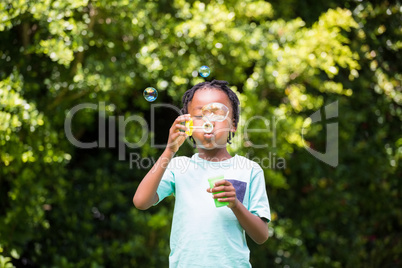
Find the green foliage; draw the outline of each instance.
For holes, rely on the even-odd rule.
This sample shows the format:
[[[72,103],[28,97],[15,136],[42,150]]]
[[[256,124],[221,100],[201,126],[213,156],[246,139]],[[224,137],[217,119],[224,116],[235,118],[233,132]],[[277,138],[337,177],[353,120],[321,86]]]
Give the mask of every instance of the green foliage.
[[[13,266],[11,262],[11,258],[7,257],[4,257],[0,255],[0,267],[3,268],[12,268],[16,266]]]
[[[159,90],[158,103],[169,103],[180,107],[180,99],[185,90],[203,80],[195,71],[202,65],[209,65],[212,75],[206,79],[228,80],[241,100],[241,120],[230,151],[263,163],[272,212],[269,241],[260,247],[250,241],[252,263],[254,267],[284,266],[299,267],[396,267],[400,262],[402,243],[400,228],[402,221],[400,191],[402,141],[401,134],[401,50],[400,4],[378,3],[374,1],[352,2],[323,1],[312,4],[307,1],[213,1],[207,2],[178,0],[169,2],[87,0],[5,1],[0,4],[0,267],[31,265],[37,267],[165,267],[168,262],[170,225],[174,201],[172,197],[146,212],[134,209],[131,200],[137,186],[147,169],[128,163],[132,154],[138,154],[150,164],[161,154],[150,141],[166,142],[168,129],[175,116],[158,111],[153,119],[150,104],[143,99],[141,91],[150,85]],[[137,116],[147,119],[149,127],[154,119],[158,129],[150,134],[142,148],[126,148],[125,161],[119,160],[119,148],[78,149],[68,141],[64,127],[66,116],[73,107],[85,103],[97,104],[97,109],[82,109],[73,117],[72,132],[82,142],[99,141],[102,119],[116,134],[120,127],[110,125],[107,119]],[[329,167],[304,150],[306,144],[321,152],[325,151],[326,122],[309,124],[307,117],[335,100],[339,102],[339,117],[334,119],[339,125],[339,166]],[[123,140],[133,143],[140,141],[143,134],[138,122],[127,123],[125,137],[115,138],[116,145]],[[194,151],[190,144],[185,144],[179,154],[188,155]],[[101,102],[105,103],[104,114],[100,114]]]

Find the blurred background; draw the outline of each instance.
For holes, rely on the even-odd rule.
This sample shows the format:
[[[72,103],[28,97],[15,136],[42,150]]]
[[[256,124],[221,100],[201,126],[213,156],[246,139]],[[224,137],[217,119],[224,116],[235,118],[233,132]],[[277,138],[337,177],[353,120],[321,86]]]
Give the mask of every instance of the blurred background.
[[[155,104],[170,104],[180,108],[183,93],[197,83],[215,79],[228,81],[241,100],[241,122],[249,122],[247,126],[241,123],[229,152],[257,159],[266,159],[264,169],[272,216],[269,241],[260,246],[249,240],[252,267],[400,267],[402,263],[402,204],[401,200],[402,108],[401,86],[402,74],[402,7],[400,1],[332,0],[215,1],[57,0],[2,0],[0,4],[0,267],[168,267],[169,239],[174,197],[167,198],[161,204],[146,211],[134,209],[132,198],[138,184],[162,151],[157,145],[167,142],[169,128],[178,113]],[[326,126],[329,122],[339,124],[337,165],[329,165],[309,154],[304,145],[322,153],[326,153]],[[318,110],[325,116],[325,106],[338,101],[338,117],[305,126],[306,119]],[[80,148],[72,144],[66,136],[65,123],[67,118],[71,118],[71,134],[80,142],[98,142],[93,148]],[[142,96],[146,87],[156,88],[158,98],[151,103]],[[190,143],[185,143],[177,155],[192,155],[195,151]],[[120,120],[132,116],[143,119],[124,124],[124,135],[117,135],[122,125]],[[210,76],[203,78],[196,72],[203,64],[210,68]],[[70,110],[80,104],[96,106],[79,110],[73,117]],[[124,151],[116,145],[126,142],[137,145],[141,140],[141,146],[124,147]],[[251,129],[268,129],[259,132]]]

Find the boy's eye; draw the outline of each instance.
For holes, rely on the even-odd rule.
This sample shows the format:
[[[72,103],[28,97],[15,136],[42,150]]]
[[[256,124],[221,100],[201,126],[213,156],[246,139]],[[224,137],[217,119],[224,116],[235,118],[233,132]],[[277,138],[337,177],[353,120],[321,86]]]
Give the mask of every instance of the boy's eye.
[[[198,124],[203,122],[203,116],[194,116],[192,117],[194,122],[194,123]]]

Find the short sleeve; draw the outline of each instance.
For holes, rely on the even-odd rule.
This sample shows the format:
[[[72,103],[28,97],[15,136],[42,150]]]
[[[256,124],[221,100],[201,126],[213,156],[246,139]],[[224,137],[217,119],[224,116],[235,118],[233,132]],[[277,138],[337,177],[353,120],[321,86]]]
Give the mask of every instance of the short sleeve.
[[[252,176],[250,183],[250,192],[249,211],[253,214],[261,218],[266,218],[269,222],[271,219],[270,212],[270,208],[267,194],[263,170],[260,168],[258,169],[253,169]]]
[[[155,203],[154,206],[161,202],[165,197],[170,196],[170,195],[175,193],[175,178],[174,173],[171,167],[170,163],[165,171],[157,189],[158,198],[159,198],[158,202]]]

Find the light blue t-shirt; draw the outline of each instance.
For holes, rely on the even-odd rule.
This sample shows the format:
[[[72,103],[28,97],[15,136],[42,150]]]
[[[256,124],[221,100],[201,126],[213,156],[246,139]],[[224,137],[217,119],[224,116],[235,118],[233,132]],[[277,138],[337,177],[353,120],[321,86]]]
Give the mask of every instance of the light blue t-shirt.
[[[245,232],[232,211],[227,206],[216,208],[211,194],[205,190],[209,187],[208,178],[224,175],[224,179],[229,180],[236,189],[237,198],[251,213],[265,219],[270,220],[270,212],[263,171],[258,164],[244,157],[237,155],[227,160],[218,162],[212,162],[201,159],[197,153],[190,158],[186,157],[176,157],[171,160],[158,187],[157,192],[159,199],[158,203],[169,195],[174,194],[176,198],[171,232],[170,243],[171,252],[169,258],[169,267],[251,267],[249,260],[250,253],[246,241]]]

